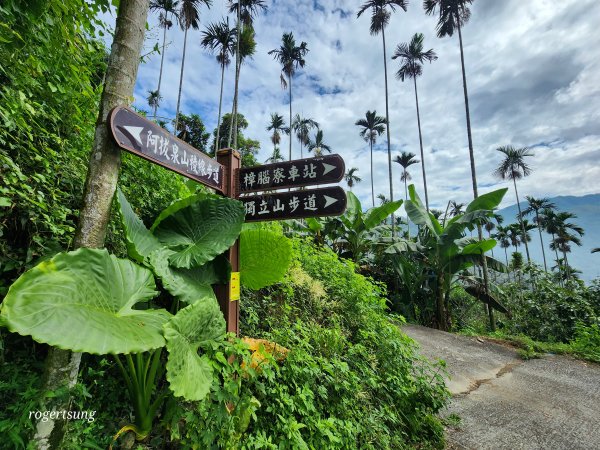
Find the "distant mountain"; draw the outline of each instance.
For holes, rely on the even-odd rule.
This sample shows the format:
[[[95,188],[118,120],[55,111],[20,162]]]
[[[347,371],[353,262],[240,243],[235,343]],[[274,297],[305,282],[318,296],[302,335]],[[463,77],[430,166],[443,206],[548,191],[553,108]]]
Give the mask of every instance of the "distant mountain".
[[[591,254],[591,250],[600,246],[600,194],[593,194],[580,197],[570,196],[561,196],[550,198],[551,202],[555,203],[559,211],[566,211],[574,214],[578,217],[571,221],[582,227],[585,231],[581,247],[573,246],[572,251],[568,256],[569,262],[572,266],[582,271],[581,278],[587,282],[600,276],[600,253]],[[531,259],[543,266],[542,254],[537,229],[531,232],[532,241],[529,245]],[[503,226],[517,221],[518,210],[516,204],[498,211],[504,218]],[[549,249],[550,235],[543,233],[547,262],[550,267],[556,265],[554,253]],[[526,202],[520,202],[522,210],[527,207]],[[525,255],[525,250],[522,245],[519,250]],[[510,190],[507,195],[515,195]],[[532,221],[533,215],[528,220]]]

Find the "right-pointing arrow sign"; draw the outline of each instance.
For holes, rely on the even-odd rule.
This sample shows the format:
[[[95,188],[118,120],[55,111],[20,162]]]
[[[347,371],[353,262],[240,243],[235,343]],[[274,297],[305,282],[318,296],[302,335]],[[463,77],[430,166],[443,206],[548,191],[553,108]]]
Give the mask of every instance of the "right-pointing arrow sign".
[[[323,169],[324,167],[323,175],[325,175],[332,171],[332,170],[336,169],[336,166],[323,162]]]
[[[325,203],[324,208],[326,208],[331,205],[337,202],[338,200],[337,198],[329,197],[331,196],[324,195]]]

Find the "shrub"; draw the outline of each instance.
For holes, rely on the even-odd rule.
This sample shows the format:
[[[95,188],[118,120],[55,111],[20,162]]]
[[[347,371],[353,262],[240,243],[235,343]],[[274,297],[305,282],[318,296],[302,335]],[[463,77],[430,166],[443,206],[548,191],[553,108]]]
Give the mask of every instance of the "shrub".
[[[246,292],[242,300],[242,333],[257,337],[264,337],[291,349],[288,358],[272,377],[262,381],[254,394],[262,406],[255,411],[256,420],[250,424],[247,434],[242,440],[244,448],[298,448],[403,448],[424,440],[437,447],[443,444],[442,425],[434,415],[446,402],[447,394],[441,378],[433,368],[416,356],[414,343],[389,320],[385,310],[385,291],[382,285],[355,273],[355,264],[340,259],[330,250],[318,249],[303,241],[294,240],[295,264],[285,281],[278,286],[254,294]],[[265,442],[279,445],[269,447]]]

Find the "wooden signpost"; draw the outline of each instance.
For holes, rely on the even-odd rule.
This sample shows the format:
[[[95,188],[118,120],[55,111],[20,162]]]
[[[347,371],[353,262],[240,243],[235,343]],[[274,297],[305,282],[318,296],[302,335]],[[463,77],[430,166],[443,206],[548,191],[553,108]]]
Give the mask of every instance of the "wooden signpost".
[[[336,185],[317,189],[273,192],[279,189],[336,183],[342,180],[345,169],[344,160],[338,155],[334,155],[296,160],[242,169],[240,153],[231,149],[218,150],[216,161],[130,109],[123,107],[117,107],[111,111],[109,120],[111,132],[118,146],[127,151],[216,190],[225,196],[241,201],[245,206],[245,222],[342,215],[346,208],[346,196],[344,190]],[[240,288],[239,265],[239,239],[228,251],[228,258],[231,265],[231,278],[227,284],[213,287],[226,321],[227,332],[239,333],[239,292]]]
[[[118,107],[111,111],[109,119],[112,134],[118,146],[127,151],[180,174],[186,177],[217,190],[223,193],[224,173],[224,167],[201,151],[196,149],[147,119],[128,108]]]

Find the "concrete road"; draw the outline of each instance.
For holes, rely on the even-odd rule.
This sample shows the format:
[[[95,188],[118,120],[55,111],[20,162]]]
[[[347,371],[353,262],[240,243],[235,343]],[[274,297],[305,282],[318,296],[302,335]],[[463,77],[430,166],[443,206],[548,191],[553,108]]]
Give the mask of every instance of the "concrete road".
[[[523,361],[512,348],[472,337],[465,337],[413,325],[405,325],[401,329],[420,344],[422,354],[432,360],[444,359],[449,373],[448,387],[454,396],[444,415],[457,414],[461,419],[459,426],[448,429],[448,447],[452,449],[494,450],[537,449],[551,450],[600,449],[600,366],[563,356],[547,355],[540,359]]]

